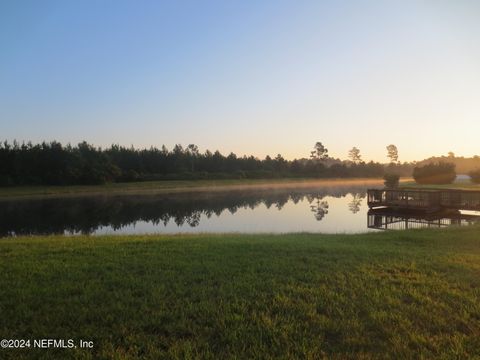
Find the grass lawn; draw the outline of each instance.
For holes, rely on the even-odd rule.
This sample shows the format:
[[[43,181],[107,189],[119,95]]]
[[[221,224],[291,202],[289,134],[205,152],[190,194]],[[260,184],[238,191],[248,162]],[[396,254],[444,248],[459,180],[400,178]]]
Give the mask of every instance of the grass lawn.
[[[235,358],[264,359],[270,358],[397,359],[421,358],[430,359],[471,358],[480,355],[480,227],[350,235],[287,234],[283,235],[211,235],[71,237],[33,237],[0,239],[0,339],[81,339],[94,341],[94,349],[46,349],[0,350],[0,359],[45,358],[155,359],[166,358],[191,358],[212,359]]]
[[[458,180],[451,184],[433,185],[426,184],[428,185],[417,184],[415,181],[405,181],[401,183],[401,187],[413,187],[423,189],[421,188],[442,189],[450,189],[473,190],[480,190],[480,184],[473,183],[469,180]]]

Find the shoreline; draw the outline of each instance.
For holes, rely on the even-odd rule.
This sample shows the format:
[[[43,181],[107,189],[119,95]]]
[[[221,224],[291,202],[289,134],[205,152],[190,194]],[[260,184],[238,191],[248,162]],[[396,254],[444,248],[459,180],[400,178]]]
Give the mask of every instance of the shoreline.
[[[321,186],[351,186],[355,185],[376,186],[383,186],[383,179],[379,178],[343,178],[321,179],[265,179],[243,180],[192,180],[142,182],[128,183],[118,183],[103,185],[59,186],[18,187],[6,188],[0,188],[0,200],[40,198],[112,195],[158,194],[196,192],[229,191],[235,191],[248,189],[255,190],[281,189],[296,188],[305,188]]]

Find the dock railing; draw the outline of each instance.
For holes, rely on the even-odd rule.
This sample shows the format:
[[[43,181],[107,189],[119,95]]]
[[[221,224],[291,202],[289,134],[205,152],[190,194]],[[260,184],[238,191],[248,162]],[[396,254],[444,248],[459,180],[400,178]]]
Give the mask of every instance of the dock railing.
[[[383,207],[389,207],[407,209],[420,209],[432,211],[443,209],[470,210],[480,211],[480,191],[449,189],[427,189],[405,188],[399,188],[397,189],[369,189],[367,192],[368,205],[370,208]]]

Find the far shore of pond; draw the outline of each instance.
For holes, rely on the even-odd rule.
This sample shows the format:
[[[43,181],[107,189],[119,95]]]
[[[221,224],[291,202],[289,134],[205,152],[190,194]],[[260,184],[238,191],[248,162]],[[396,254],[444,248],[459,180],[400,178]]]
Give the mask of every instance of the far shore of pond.
[[[377,178],[339,178],[317,179],[306,178],[296,179],[282,178],[284,179],[239,179],[217,180],[189,180],[167,181],[153,181],[122,183],[113,183],[102,185],[57,186],[26,186],[8,187],[0,188],[0,199],[7,199],[25,197],[58,197],[92,195],[108,195],[158,193],[171,193],[201,191],[211,191],[242,190],[246,189],[259,190],[264,190],[278,188],[305,188],[319,186],[357,186],[361,185],[378,187],[383,185],[383,179]],[[405,181],[411,180],[406,177]]]
[[[384,187],[384,180],[380,178],[324,178],[320,179],[308,178],[280,178],[278,179],[238,179],[182,180],[149,181],[121,183],[112,183],[101,185],[49,186],[28,186],[0,187],[0,199],[60,197],[73,196],[122,195],[174,193],[189,192],[200,192],[246,190],[244,189],[257,190],[299,188],[305,188],[321,186],[327,187],[336,186],[353,186]],[[480,190],[480,184],[473,183],[468,180],[459,180],[452,184],[432,185],[424,185],[418,184],[410,177],[400,178],[400,187],[405,187],[446,189],[450,188],[466,190]]]

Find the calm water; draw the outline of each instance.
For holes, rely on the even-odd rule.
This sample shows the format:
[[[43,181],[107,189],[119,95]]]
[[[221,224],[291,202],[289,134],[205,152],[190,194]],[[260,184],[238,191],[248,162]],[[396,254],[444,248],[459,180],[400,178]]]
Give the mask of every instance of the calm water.
[[[91,196],[9,201],[0,201],[0,236],[36,234],[109,234],[117,233],[126,234],[204,232],[299,232],[354,233],[372,231],[379,229],[399,229],[417,227],[430,227],[471,224],[480,218],[475,216],[460,214],[445,216],[415,217],[383,211],[368,211],[365,186],[342,186],[294,189],[245,190],[241,191],[189,193],[176,194],[113,196]]]

